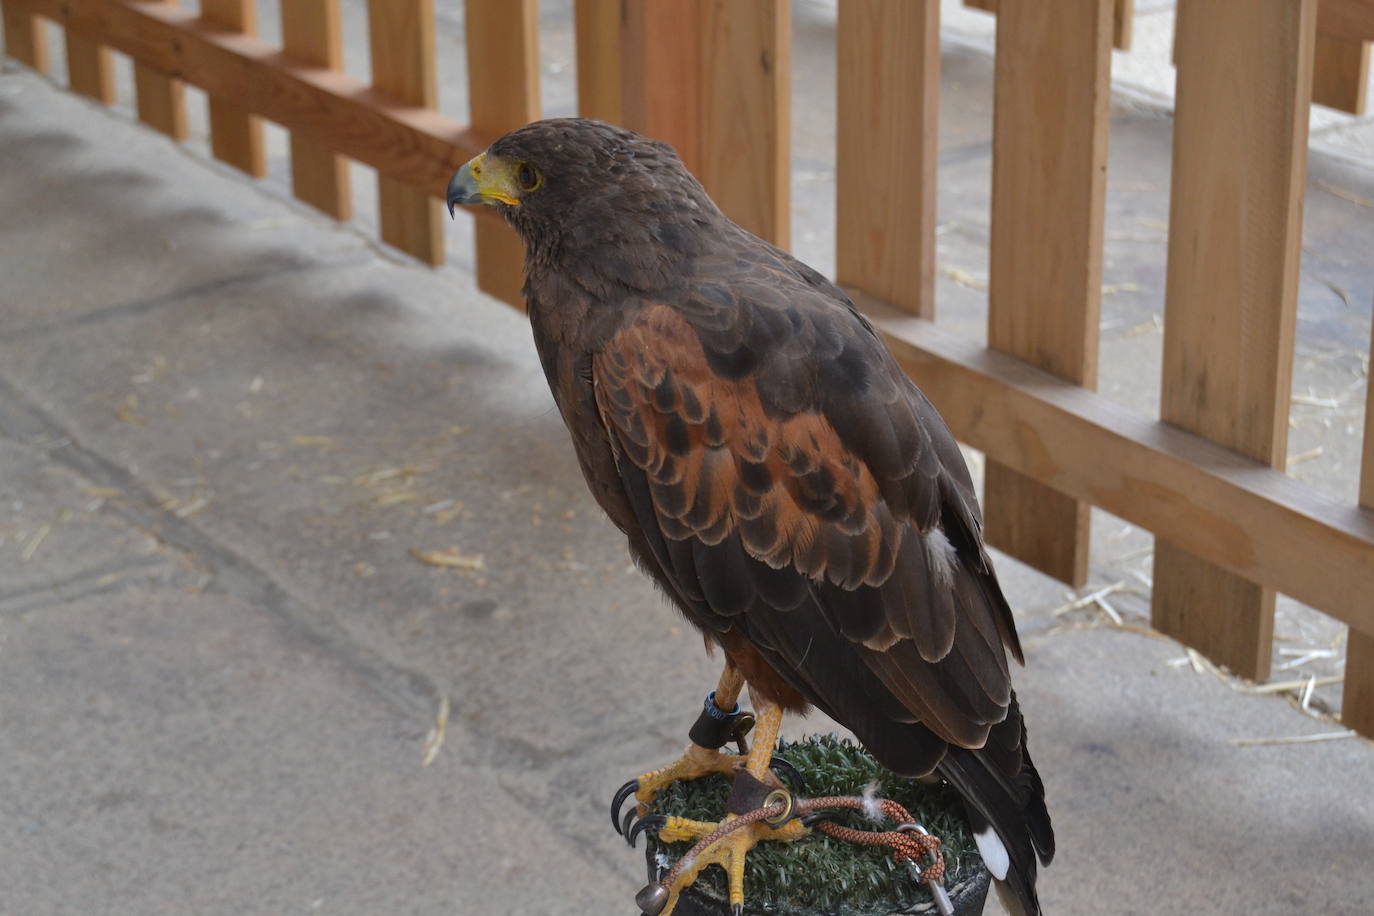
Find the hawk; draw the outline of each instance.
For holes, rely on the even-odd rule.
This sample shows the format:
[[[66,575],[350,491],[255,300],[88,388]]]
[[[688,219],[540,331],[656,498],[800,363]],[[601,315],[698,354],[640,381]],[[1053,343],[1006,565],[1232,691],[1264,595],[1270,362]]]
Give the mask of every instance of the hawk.
[[[626,537],[631,555],[683,615],[724,655],[725,669],[682,759],[628,783],[613,803],[612,820],[631,792],[642,807],[672,780],[739,771],[766,783],[782,714],[816,707],[849,729],[881,764],[904,777],[943,777],[962,795],[983,858],[1014,913],[1037,914],[1036,867],[1054,856],[1053,832],[1009,672],[1009,657],[1024,662],[1013,620],[982,539],[981,516],[968,470],[949,428],[844,293],[813,269],[728,220],[667,144],[588,118],[535,121],[503,137],[453,175],[447,204],[489,204],[502,214],[526,245],[524,293],[538,355],[594,498]],[[779,828],[760,823],[717,842],[649,909],[671,910],[681,889],[708,863],[726,868],[734,911],[743,910],[743,857],[759,839],[791,840],[807,831],[795,819]],[[709,724],[729,721],[746,684],[757,716],[755,739],[747,756],[721,753],[727,736]],[[704,835],[717,825],[671,819],[653,824],[674,840]]]

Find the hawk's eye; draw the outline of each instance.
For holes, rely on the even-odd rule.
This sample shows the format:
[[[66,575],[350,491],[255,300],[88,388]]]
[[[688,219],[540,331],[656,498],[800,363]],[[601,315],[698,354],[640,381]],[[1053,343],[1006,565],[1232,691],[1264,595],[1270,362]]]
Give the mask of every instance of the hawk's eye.
[[[517,182],[522,190],[528,192],[536,190],[542,182],[542,177],[536,168],[527,163],[521,163],[518,167],[516,174]]]

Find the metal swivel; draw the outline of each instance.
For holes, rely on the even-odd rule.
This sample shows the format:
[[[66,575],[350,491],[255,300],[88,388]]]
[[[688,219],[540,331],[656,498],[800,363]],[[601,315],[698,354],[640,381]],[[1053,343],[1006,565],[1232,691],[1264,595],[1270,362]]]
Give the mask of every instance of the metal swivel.
[[[635,901],[644,916],[657,916],[666,908],[669,898],[669,892],[662,886],[658,884],[650,884],[641,889],[636,895]]]

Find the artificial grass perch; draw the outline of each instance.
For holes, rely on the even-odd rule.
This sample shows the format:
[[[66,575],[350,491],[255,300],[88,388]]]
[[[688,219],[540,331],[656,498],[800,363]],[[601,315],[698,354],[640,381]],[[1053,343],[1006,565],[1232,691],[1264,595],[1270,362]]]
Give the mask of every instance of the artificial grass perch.
[[[930,889],[916,881],[909,868],[896,862],[886,847],[854,845],[816,832],[792,844],[758,845],[746,861],[745,878],[750,910],[783,916],[820,913],[829,916],[877,916],[919,910],[931,901]],[[974,898],[973,910],[987,890],[985,869],[963,811],[962,799],[946,783],[925,784],[890,773],[854,743],[831,736],[812,736],[796,743],[780,742],[775,755],[786,759],[804,779],[807,797],[859,795],[876,787],[877,794],[899,803],[940,840],[945,863],[944,882],[959,903],[963,892]],[[650,814],[673,815],[705,821],[722,818],[731,786],[726,776],[714,775],[697,780],[671,784],[649,807]],[[722,904],[729,899],[724,872],[715,869],[703,872],[688,892],[706,902]],[[650,831],[649,857],[657,867],[666,867],[689,851],[690,842],[661,843]],[[859,812],[847,811],[834,814],[832,820],[855,829],[873,830],[876,826]]]

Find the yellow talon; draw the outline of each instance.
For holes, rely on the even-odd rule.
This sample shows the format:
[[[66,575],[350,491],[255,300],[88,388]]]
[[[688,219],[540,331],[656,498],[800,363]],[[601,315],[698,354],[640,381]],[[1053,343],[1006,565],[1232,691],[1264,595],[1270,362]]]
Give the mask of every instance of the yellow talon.
[[[729,774],[745,759],[741,756],[723,753],[717,750],[691,745],[679,760],[668,766],[641,776],[638,781],[639,787],[634,794],[639,807],[638,814],[642,818],[647,812],[647,806],[653,802],[659,791],[678,781],[689,781],[713,774]]]
[[[728,901],[736,911],[742,910],[744,901],[744,873],[747,854],[760,841],[793,842],[809,834],[810,830],[795,819],[776,829],[762,822],[752,823],[723,837],[709,845],[692,860],[683,863],[677,875],[668,888],[668,903],[658,916],[670,916],[676,906],[681,892],[695,881],[703,869],[711,865],[718,865],[726,872],[728,880]],[[698,839],[718,829],[724,821],[717,823],[694,821],[683,818],[670,818],[659,832],[659,839],[665,842]]]
[[[669,817],[666,823],[659,831],[658,836],[661,842],[668,843],[697,840],[715,830],[719,825],[715,823],[697,821],[679,817]]]
[[[745,762],[745,758],[693,743],[678,760],[667,766],[650,772],[626,783],[616,793],[611,804],[611,823],[619,833],[626,833],[633,819],[646,817],[648,808],[660,791],[677,781],[688,781],[712,774],[728,774]],[[727,663],[712,697],[718,708],[724,712],[734,706],[744,683],[743,678],[735,668]],[[637,803],[634,811],[622,820],[621,807],[632,793]]]
[[[742,913],[744,902],[744,873],[747,854],[759,842],[765,840],[792,842],[811,833],[799,820],[793,819],[777,827],[761,821],[754,821],[713,841],[693,857],[682,859],[675,868],[671,882],[666,886],[667,902],[658,916],[671,916],[682,891],[695,882],[703,869],[711,865],[718,865],[726,872],[728,883],[728,899],[733,913]],[[743,769],[757,779],[770,777],[769,766],[782,712],[777,706],[770,706],[760,711],[754,748],[743,763]],[[669,817],[659,829],[658,838],[665,843],[705,839],[736,818],[728,816],[719,823],[702,822],[679,817]]]
[[[782,708],[770,703],[760,705],[752,749],[747,756],[727,754],[693,743],[676,762],[626,783],[612,800],[612,822],[633,846],[636,835],[657,822],[660,842],[700,841],[721,829],[733,816],[716,823],[659,815],[648,819],[648,808],[660,791],[674,782],[692,780],[714,773],[729,774],[746,771],[753,779],[780,785],[769,769],[782,717]],[[748,852],[761,840],[792,842],[811,833],[794,818],[779,826],[755,820],[714,840],[693,857],[683,859],[674,867],[669,885],[650,884],[635,898],[643,910],[659,916],[672,916],[682,890],[691,885],[707,865],[719,865],[728,875],[728,898],[733,914],[743,912],[745,863]],[[723,711],[733,705],[743,683],[738,671],[727,664],[714,699]],[[619,810],[633,790],[637,808],[620,822]]]

